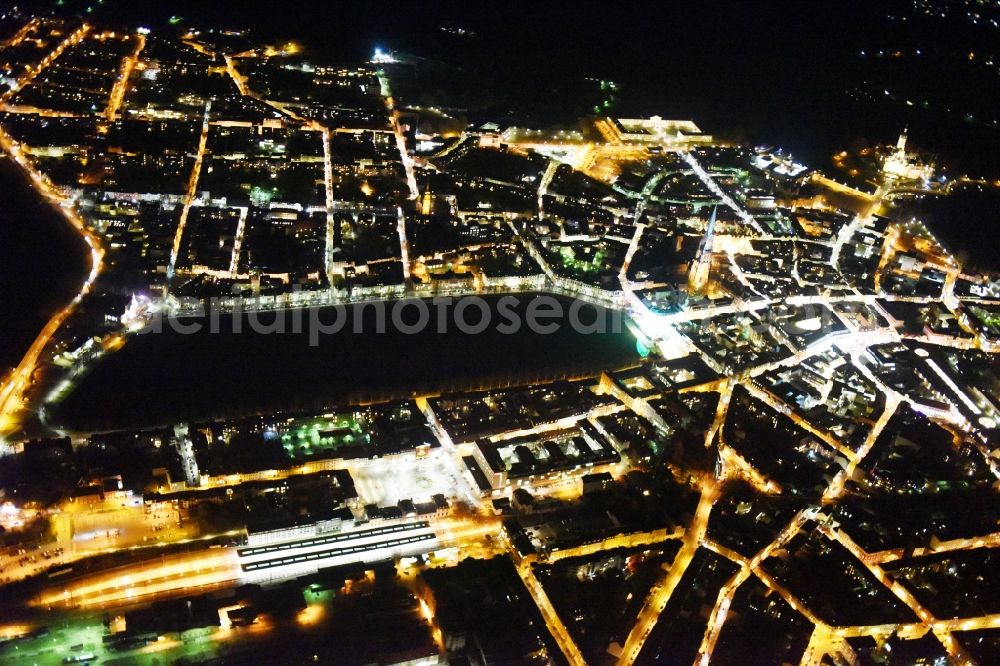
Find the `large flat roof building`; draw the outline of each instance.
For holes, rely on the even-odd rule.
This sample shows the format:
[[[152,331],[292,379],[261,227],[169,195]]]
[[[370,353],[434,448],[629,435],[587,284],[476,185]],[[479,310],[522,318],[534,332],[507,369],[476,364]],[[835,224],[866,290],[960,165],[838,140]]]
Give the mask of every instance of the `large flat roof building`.
[[[669,120],[656,116],[648,118],[631,119],[627,118],[606,118],[596,124],[609,143],[662,145],[695,143],[708,144],[712,142],[712,137],[704,133],[692,120]]]

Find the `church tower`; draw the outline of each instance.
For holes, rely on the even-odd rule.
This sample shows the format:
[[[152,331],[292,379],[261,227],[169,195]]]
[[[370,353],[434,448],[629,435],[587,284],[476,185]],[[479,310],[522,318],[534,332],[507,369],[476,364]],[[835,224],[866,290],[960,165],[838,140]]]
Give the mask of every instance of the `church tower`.
[[[431,192],[428,183],[421,198],[420,209],[420,214],[426,217],[431,215],[433,208],[433,202]]]
[[[698,251],[689,273],[689,291],[692,295],[701,294],[707,285],[711,267],[717,211],[717,206],[715,206],[706,227],[705,235],[701,241]]]

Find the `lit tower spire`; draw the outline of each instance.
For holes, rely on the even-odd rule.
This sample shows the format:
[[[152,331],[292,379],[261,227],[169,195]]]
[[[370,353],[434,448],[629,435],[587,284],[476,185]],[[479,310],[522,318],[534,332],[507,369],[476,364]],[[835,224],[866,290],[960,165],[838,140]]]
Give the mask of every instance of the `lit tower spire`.
[[[432,196],[428,181],[425,185],[425,190],[421,198],[421,215],[426,217],[430,215],[432,211]]]
[[[717,213],[717,205],[713,209],[706,227],[705,233],[700,243],[697,255],[689,273],[689,294],[700,294],[705,288],[708,282],[710,271],[713,251],[714,235]]]

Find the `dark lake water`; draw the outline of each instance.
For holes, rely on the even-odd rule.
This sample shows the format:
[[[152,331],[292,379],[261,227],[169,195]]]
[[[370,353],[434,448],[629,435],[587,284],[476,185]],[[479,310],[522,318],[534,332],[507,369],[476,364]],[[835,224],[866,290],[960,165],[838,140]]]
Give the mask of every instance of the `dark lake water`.
[[[418,320],[413,305],[400,312],[404,328],[395,328],[390,311],[386,316],[385,333],[378,333],[376,311],[369,305],[361,313],[347,308],[344,327],[337,333],[318,336],[318,345],[312,347],[307,325],[294,334],[290,314],[285,321],[286,333],[255,333],[246,317],[241,320],[242,332],[235,333],[231,317],[220,317],[219,333],[212,333],[208,320],[185,320],[183,324],[203,323],[202,331],[189,336],[164,325],[162,332],[136,335],[120,351],[104,359],[54,411],[54,420],[82,430],[137,425],[163,424],[184,420],[269,411],[322,408],[345,400],[374,401],[443,389],[461,389],[549,380],[628,365],[638,357],[635,340],[624,325],[615,333],[615,314],[589,305],[581,309],[578,319],[585,324],[606,323],[605,333],[575,332],[568,315],[571,300],[557,298],[565,318],[546,320],[561,324],[551,333],[532,332],[526,325],[509,335],[499,326],[511,320],[498,311],[498,297],[486,297],[492,324],[481,333],[459,331],[451,314],[446,314],[447,334],[436,332],[437,310],[429,310],[431,327],[409,335],[406,328]],[[536,296],[522,295],[510,311],[527,322],[527,307]],[[333,324],[337,315],[327,307],[318,314],[323,322]],[[479,310],[469,308],[464,320],[477,325]],[[275,324],[275,313],[260,314],[260,325]],[[363,323],[362,334],[355,334],[355,320]]]
[[[970,269],[1000,271],[1000,188],[968,186],[946,197],[929,197],[906,206],[904,210],[922,219],[948,249],[955,253],[963,266]]]
[[[39,198],[22,172],[8,158],[0,157],[0,300],[3,316],[0,320],[0,377],[17,365],[38,332],[52,315],[74,297],[89,269],[89,252],[85,243],[60,215]]]

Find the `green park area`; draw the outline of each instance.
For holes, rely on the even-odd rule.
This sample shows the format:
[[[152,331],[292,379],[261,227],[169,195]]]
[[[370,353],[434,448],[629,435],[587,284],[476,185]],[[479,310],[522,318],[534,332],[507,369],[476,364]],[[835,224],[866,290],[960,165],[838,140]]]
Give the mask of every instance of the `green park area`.
[[[335,453],[338,449],[369,444],[371,439],[364,429],[362,422],[351,413],[314,417],[293,420],[278,430],[282,445],[290,458],[299,459],[322,457]]]
[[[564,268],[577,274],[588,274],[598,272],[601,268],[606,254],[601,250],[596,250],[591,257],[578,257],[575,249],[569,246],[563,246],[559,251],[560,257]]]

